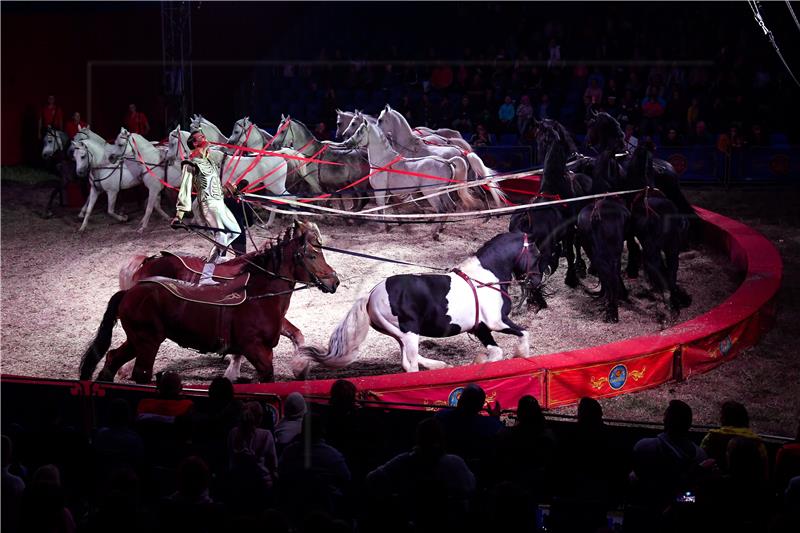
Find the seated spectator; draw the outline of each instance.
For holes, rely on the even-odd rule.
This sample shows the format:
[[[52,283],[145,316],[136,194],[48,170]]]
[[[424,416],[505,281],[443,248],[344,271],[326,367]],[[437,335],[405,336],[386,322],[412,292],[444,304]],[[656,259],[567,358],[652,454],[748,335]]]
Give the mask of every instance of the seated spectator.
[[[658,130],[659,121],[665,112],[666,106],[664,99],[657,95],[657,91],[653,86],[648,91],[648,95],[642,101],[641,106],[641,110],[643,118],[642,124],[642,128],[645,133],[651,135],[655,134]]]
[[[738,128],[735,126],[731,126],[727,132],[720,134],[717,140],[717,149],[722,152],[729,155],[735,150],[739,150],[743,147],[744,143],[742,138],[739,134]]]
[[[693,490],[702,473],[701,465],[707,458],[705,452],[688,437],[692,421],[692,412],[690,406],[679,400],[671,400],[664,414],[664,431],[654,438],[645,438],[636,443],[633,450],[632,496],[642,504],[657,511],[662,510],[673,501],[676,495],[686,490]]]
[[[687,121],[688,131],[691,132],[695,131],[695,127],[700,119],[701,111],[698,97],[693,97],[690,105],[687,110],[686,117]]]
[[[532,106],[528,95],[523,95],[516,111],[517,125],[517,132],[521,135],[528,129],[531,124],[534,115]]]
[[[376,503],[376,518],[382,522],[393,517],[399,518],[402,524],[413,522],[426,531],[439,531],[463,524],[464,514],[468,509],[468,503],[476,488],[475,477],[461,457],[445,453],[444,434],[437,418],[428,418],[417,425],[415,446],[412,451],[400,454],[367,475],[368,494]],[[400,524],[388,524],[389,529]]]
[[[138,533],[150,526],[146,521],[140,500],[141,487],[139,477],[131,467],[120,467],[110,475],[107,486],[99,496],[99,503],[97,512],[90,515],[86,529],[90,533],[104,533],[112,529],[116,533]]]
[[[488,132],[483,123],[477,125],[476,132],[472,136],[469,141],[471,146],[475,147],[482,146],[490,146],[492,143]]]
[[[325,123],[324,122],[320,122],[316,124],[312,133],[316,139],[321,141],[330,140],[330,134]]]
[[[516,423],[513,427],[501,429],[497,435],[495,468],[495,473],[500,481],[512,481],[525,488],[539,493],[539,499],[551,488],[551,478],[556,448],[556,440],[554,435],[546,426],[546,421],[538,402],[533,396],[525,395],[519,399],[516,415]]]
[[[326,443],[325,436],[326,426],[319,415],[308,413],[305,417],[300,437],[285,449],[278,462],[278,469],[281,488],[279,492],[283,507],[288,513],[293,522],[297,523],[301,517],[315,510],[320,510],[336,516],[347,513],[347,496],[351,479],[351,473],[343,455],[340,451]]]
[[[173,372],[165,372],[157,382],[158,398],[145,398],[140,401],[137,408],[137,420],[143,420],[147,419],[173,423],[177,417],[190,414],[193,408],[192,400],[181,398],[182,388],[182,382],[180,376]]]
[[[19,522],[21,531],[73,533],[77,530],[76,524],[72,514],[65,504],[65,497],[59,470],[55,465],[49,464],[41,467],[34,473],[31,483],[26,487],[23,497]]]
[[[800,420],[798,423],[797,433],[793,442],[785,444],[778,450],[775,459],[775,486],[780,490],[784,489],[791,478],[800,476]]]
[[[622,124],[628,123],[629,124],[637,124],[640,118],[641,110],[638,102],[634,97],[633,93],[630,89],[625,91],[623,99],[619,104],[618,121]]]
[[[481,416],[486,397],[484,390],[476,384],[471,383],[465,386],[455,408],[440,411],[436,415],[444,430],[447,452],[458,455],[464,459],[476,475],[481,476],[480,466],[490,460],[496,435],[505,426],[499,421],[500,406],[498,401],[493,409],[489,410],[490,416]]]
[[[236,508],[246,510],[256,507],[263,507],[269,502],[277,474],[277,459],[274,440],[272,433],[260,427],[263,419],[263,407],[256,401],[245,404],[239,424],[232,429],[228,437],[228,471],[226,487],[227,500]]]
[[[703,120],[699,120],[696,124],[694,129],[693,134],[690,139],[690,143],[694,145],[701,146],[710,146],[714,144],[713,138],[706,128],[706,124]]]
[[[161,502],[159,513],[159,531],[173,533],[177,531],[210,532],[222,530],[222,510],[213,500],[209,494],[210,473],[207,465],[200,457],[192,456],[183,460],[178,467],[177,474],[177,491]]]
[[[514,103],[511,97],[507,95],[504,100],[504,102],[500,107],[498,111],[498,117],[502,131],[507,133],[513,131],[513,124],[515,116],[515,112]]]
[[[139,434],[131,428],[132,415],[130,407],[127,401],[121,398],[116,398],[110,403],[108,425],[98,429],[93,440],[93,444],[98,464],[103,472],[110,473],[116,468],[129,467],[136,469],[140,467],[144,458],[144,443]]]
[[[470,98],[466,95],[461,98],[461,103],[456,113],[455,118],[452,123],[452,128],[462,132],[473,132],[473,124],[472,120],[473,110],[470,104]]]
[[[584,93],[584,98],[589,100],[590,105],[596,105],[602,103],[603,90],[599,83],[597,78],[593,77],[589,81],[589,85],[586,89]]]
[[[212,380],[208,390],[208,402],[205,409],[195,411],[192,416],[192,439],[198,454],[204,457],[213,472],[222,472],[227,467],[227,439],[231,431],[239,422],[242,411],[242,403],[234,398],[234,391],[233,384],[226,377],[218,376]]]
[[[706,435],[701,443],[701,447],[710,459],[713,459],[722,472],[728,472],[728,466],[726,461],[727,447],[730,440],[734,438],[748,438],[754,440],[757,444],[763,460],[763,471],[767,471],[768,463],[767,450],[760,437],[749,429],[749,415],[744,405],[735,401],[727,401],[722,404],[720,412],[720,428],[710,430]]]
[[[638,145],[638,138],[633,135],[635,131],[635,126],[629,122],[625,127],[624,138],[623,138],[626,148],[629,152],[633,153]]]
[[[684,143],[682,138],[675,127],[670,127],[667,132],[662,141],[662,145],[669,147],[683,146]]]
[[[276,448],[278,455],[301,433],[303,417],[305,416],[307,409],[305,400],[301,394],[297,392],[292,392],[287,396],[284,408],[283,418],[278,423],[275,428],[275,434]]]
[[[0,513],[0,529],[4,532],[14,532],[19,531],[19,518],[21,502],[25,488],[25,483],[22,478],[9,472],[9,468],[12,462],[13,450],[11,439],[7,435],[2,435],[2,488],[0,494],[2,501],[2,513]]]
[[[757,123],[752,125],[749,140],[749,144],[752,146],[769,146],[769,139],[761,125]]]

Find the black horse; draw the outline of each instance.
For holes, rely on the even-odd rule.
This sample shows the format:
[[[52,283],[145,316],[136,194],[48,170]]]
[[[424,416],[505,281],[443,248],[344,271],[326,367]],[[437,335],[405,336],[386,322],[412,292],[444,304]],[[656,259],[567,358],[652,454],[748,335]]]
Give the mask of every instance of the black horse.
[[[679,265],[679,252],[686,238],[689,226],[687,217],[677,209],[674,203],[655,187],[652,159],[653,143],[645,141],[639,144],[634,152],[629,165],[627,182],[634,188],[646,188],[631,200],[631,230],[642,246],[645,272],[648,280],[654,291],[660,293],[668,288],[670,295],[670,307],[676,312],[692,303],[691,296],[677,284],[677,273]]]
[[[630,212],[621,198],[617,196],[607,196],[596,200],[582,209],[578,215],[578,228],[583,246],[587,250],[593,267],[601,284],[601,290],[598,294],[606,299],[604,322],[618,322],[618,300],[627,298],[627,291],[621,278],[621,258],[626,236],[626,231],[630,218]],[[593,182],[600,192],[609,192],[609,183],[615,180],[616,165],[613,150],[606,150],[595,160]]]
[[[566,255],[568,264],[565,284],[575,289],[578,285],[577,263],[581,262],[575,222],[577,213],[580,209],[579,203],[566,204],[537,207],[516,213],[510,220],[509,231],[521,231],[527,233],[530,239],[535,242],[541,253],[539,261],[540,270],[551,274],[557,270],[560,254]],[[556,123],[538,122],[537,140],[541,149],[546,153],[540,191],[542,196],[536,199],[533,204],[549,201],[559,198],[572,198],[585,195],[591,190],[591,177],[581,174],[574,174],[567,171],[566,163],[574,148],[574,144],[566,131]],[[546,308],[547,304],[541,287],[535,287],[527,297],[528,303],[537,308]],[[585,275],[585,264],[582,271]]]

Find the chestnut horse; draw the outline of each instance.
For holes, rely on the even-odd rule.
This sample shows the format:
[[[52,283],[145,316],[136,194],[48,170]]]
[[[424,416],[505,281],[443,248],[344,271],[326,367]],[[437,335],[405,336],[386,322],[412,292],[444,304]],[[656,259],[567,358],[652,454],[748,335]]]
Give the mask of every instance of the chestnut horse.
[[[327,293],[335,293],[339,283],[338,275],[326,262],[321,249],[321,236],[315,224],[295,222],[280,242],[251,256],[243,270],[243,275],[248,276],[246,285],[242,285],[242,276],[219,286],[200,287],[174,280],[159,277],[142,280],[130,289],[117,292],[110,300],[96,336],[83,356],[80,368],[80,379],[91,379],[96,365],[105,355],[105,363],[97,379],[111,382],[121,366],[132,359],[136,360],[132,377],[138,383],[147,383],[151,381],[155,358],[162,342],[168,338],[182,346],[192,348],[201,352],[243,355],[255,367],[260,381],[272,381],[274,377],[272,361],[274,348],[278,342],[282,323],[297,283],[312,285]],[[201,302],[212,291],[224,291],[229,284],[240,288],[225,297],[241,303],[225,305]],[[127,337],[122,345],[106,354],[111,343],[112,332],[117,319],[121,321]],[[168,286],[178,289],[185,297],[177,297]]]

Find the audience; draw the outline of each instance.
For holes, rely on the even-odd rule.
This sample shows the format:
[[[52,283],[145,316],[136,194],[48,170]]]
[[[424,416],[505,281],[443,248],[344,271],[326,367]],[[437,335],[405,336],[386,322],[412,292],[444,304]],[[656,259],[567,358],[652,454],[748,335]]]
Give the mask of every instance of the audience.
[[[720,414],[720,428],[710,430],[706,435],[700,445],[710,459],[713,459],[717,467],[724,472],[729,472],[727,461],[728,445],[733,438],[751,439],[756,442],[762,461],[762,469],[766,474],[768,467],[767,450],[759,436],[752,432],[749,428],[749,415],[744,405],[735,401],[727,401],[722,404]]]
[[[287,397],[285,402],[283,418],[279,421],[275,428],[275,440],[277,453],[280,454],[288,445],[292,443],[301,432],[303,419],[307,411],[306,401],[301,394],[297,392],[292,392]]]
[[[13,474],[9,470],[12,460],[13,449],[11,440],[7,435],[2,435],[2,484],[0,497],[2,497],[2,512],[0,515],[1,524],[0,529],[5,532],[14,532],[19,531],[19,514],[22,497],[25,490],[25,483],[22,478]]]

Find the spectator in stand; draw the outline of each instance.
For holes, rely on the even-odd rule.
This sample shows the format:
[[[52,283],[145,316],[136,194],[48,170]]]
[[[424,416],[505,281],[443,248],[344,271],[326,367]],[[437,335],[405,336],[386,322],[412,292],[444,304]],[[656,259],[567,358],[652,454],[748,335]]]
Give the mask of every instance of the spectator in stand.
[[[453,108],[448,97],[446,96],[441,99],[436,115],[437,120],[436,125],[437,128],[441,127],[450,128],[452,125],[454,118],[454,113]]]
[[[232,429],[228,437],[228,456],[227,497],[233,506],[243,510],[266,505],[270,500],[272,491],[277,475],[277,457],[274,439],[271,432],[261,427],[264,412],[260,403],[253,401],[245,404],[239,424]]]
[[[12,462],[13,448],[11,439],[7,435],[2,435],[2,487],[0,493],[2,500],[2,513],[0,513],[0,528],[3,532],[16,533],[19,529],[19,522],[20,508],[25,488],[25,483],[22,478],[11,473],[9,469]]]
[[[195,410],[192,416],[192,440],[198,454],[203,457],[213,472],[223,472],[227,466],[227,439],[232,429],[239,424],[243,408],[242,403],[234,397],[234,391],[233,384],[226,377],[218,376],[210,383],[208,391],[208,402],[204,410]]]
[[[679,400],[671,400],[664,414],[664,431],[654,438],[645,438],[636,443],[633,450],[633,471],[631,477],[632,485],[631,496],[637,500],[639,504],[649,508],[657,514],[669,505],[679,493],[694,488],[703,471],[701,466],[707,459],[705,452],[690,439],[689,432],[692,422],[692,412],[689,405]]]
[[[641,112],[640,107],[634,96],[633,92],[630,90],[626,90],[622,101],[619,105],[619,110],[618,121],[621,123],[638,124]]]
[[[525,395],[519,399],[516,414],[516,423],[513,427],[501,429],[497,435],[496,450],[496,468],[494,472],[500,481],[511,481],[537,494],[537,499],[546,495],[553,482],[554,460],[556,449],[556,437],[547,427],[545,418],[538,402],[533,396]]]
[[[641,107],[643,119],[641,127],[645,134],[652,135],[658,131],[661,119],[665,113],[666,105],[663,99],[658,95],[656,87],[650,87],[647,95],[642,101]]]
[[[690,143],[694,145],[703,146],[712,146],[714,142],[713,138],[706,128],[706,124],[703,120],[699,120],[695,125],[694,132],[690,139]]]
[[[65,505],[65,496],[61,481],[59,469],[54,465],[48,464],[41,467],[34,473],[31,483],[26,488],[23,497],[19,522],[21,532],[47,532],[74,533],[77,529],[75,521],[71,512]]]
[[[330,133],[327,128],[325,122],[318,122],[315,126],[312,132],[314,136],[317,140],[324,141],[330,140]]]
[[[531,105],[529,95],[522,95],[520,104],[518,106],[516,111],[517,125],[517,132],[521,135],[532,125],[533,113],[533,108]]]
[[[749,144],[752,146],[769,146],[769,140],[762,127],[760,123],[756,123],[752,125],[749,140]]]
[[[438,65],[433,68],[431,75],[431,86],[438,91],[445,91],[452,85],[454,76],[452,68],[450,65]]]
[[[682,146],[685,144],[682,137],[679,134],[676,128],[670,127],[662,140],[662,145],[667,147],[671,147]]]
[[[683,130],[684,121],[688,114],[687,109],[687,105],[679,90],[675,87],[672,91],[670,99],[667,103],[664,118],[669,127],[675,128],[680,134]]]
[[[484,124],[479,123],[476,129],[476,133],[474,133],[470,139],[470,143],[473,147],[484,146],[490,146],[492,143],[488,132]]]
[[[638,138],[634,136],[635,128],[634,124],[628,123],[625,127],[624,137],[623,139],[626,148],[629,152],[633,153],[638,145]]]
[[[298,392],[292,392],[287,396],[284,408],[283,418],[278,423],[275,428],[276,450],[279,456],[287,446],[292,443],[301,432],[303,419],[307,411],[307,407],[304,397]]]
[[[132,417],[130,405],[124,398],[116,398],[110,403],[109,410],[108,425],[98,429],[92,443],[96,454],[96,459],[102,472],[109,474],[115,469],[125,467],[137,469],[142,466],[144,458],[144,443],[140,435],[131,428]]]
[[[560,66],[561,58],[561,53],[560,46],[555,39],[551,39],[548,46],[548,56],[547,67],[551,68]]]
[[[598,81],[597,77],[593,77],[589,79],[589,85],[586,89],[584,93],[584,99],[588,99],[590,104],[595,105],[602,104],[603,90]]]
[[[161,502],[158,519],[159,531],[166,533],[180,531],[200,531],[207,532],[223,530],[222,526],[222,510],[209,495],[210,472],[207,465],[202,458],[192,455],[181,462],[177,470],[177,491]]]
[[[743,140],[739,134],[738,128],[735,126],[731,126],[727,133],[721,133],[717,140],[717,149],[725,154],[730,155],[735,150],[740,150],[744,144]]]
[[[325,442],[325,431],[326,425],[318,414],[308,413],[304,418],[302,434],[285,449],[279,460],[278,467],[281,489],[278,495],[282,499],[283,507],[295,523],[299,522],[301,517],[317,510],[337,515],[346,513],[347,496],[351,479],[351,472],[341,452]]]
[[[617,102],[617,98],[614,96],[607,96],[605,105],[601,107],[601,109],[616,119],[619,115],[620,111]]]
[[[87,123],[81,120],[81,116],[79,112],[75,111],[72,115],[70,119],[65,126],[65,132],[71,140],[76,135],[81,128],[87,127]]]
[[[498,116],[503,133],[512,133],[514,130],[514,125],[515,111],[514,102],[511,97],[512,96],[507,95],[504,100],[504,102],[500,107],[498,111]]]
[[[473,111],[470,102],[470,98],[466,95],[462,97],[460,105],[456,113],[456,117],[452,124],[452,128],[462,132],[473,132],[473,124],[472,119]]]
[[[486,395],[483,389],[476,384],[470,383],[464,387],[455,408],[441,411],[435,415],[441,423],[444,430],[448,453],[456,454],[463,458],[477,476],[481,476],[480,465],[486,464],[491,457],[495,438],[498,432],[504,427],[499,418],[501,408],[498,401],[493,408],[489,408],[489,416],[481,416],[486,399]]]
[[[164,422],[174,422],[177,417],[189,415],[193,409],[193,404],[190,399],[182,398],[182,382],[180,376],[174,372],[165,372],[157,382],[158,398],[145,398],[140,401],[137,408],[137,420],[145,419],[158,420]]]
[[[746,438],[754,440],[757,444],[763,463],[762,469],[766,474],[768,467],[768,460],[766,447],[760,437],[749,429],[749,415],[744,405],[735,401],[727,401],[722,404],[720,412],[720,428],[710,430],[706,435],[701,443],[701,447],[706,453],[709,458],[714,460],[718,468],[724,472],[728,472],[729,468],[726,459],[728,442],[734,438]]]
[[[545,93],[541,97],[540,103],[537,110],[536,114],[539,120],[544,120],[552,117],[551,106],[549,95]]]
[[[415,523],[424,531],[440,531],[453,528],[458,530],[467,524],[464,520],[469,501],[476,489],[476,479],[461,457],[445,453],[444,433],[440,424],[436,418],[428,418],[419,423],[416,430],[416,444],[410,452],[402,453],[369,473],[366,480],[369,496],[375,500],[369,508],[375,508],[373,515],[376,521],[391,530],[402,524]],[[400,524],[387,523],[387,517],[397,517],[401,519]]]
[[[774,470],[775,474],[775,485],[777,489],[782,490],[787,487],[789,480],[800,475],[800,421],[798,421],[797,433],[793,442],[785,444],[777,451],[775,459],[775,466]],[[797,509],[800,513],[800,508]]]
[[[421,100],[419,107],[419,125],[424,126],[432,129],[436,123],[436,111],[430,101],[428,94],[423,94]]]
[[[124,118],[123,123],[125,127],[129,132],[138,134],[146,137],[150,131],[150,126],[147,117],[143,112],[137,111],[137,108],[135,104],[131,103],[128,107],[128,111]]]
[[[52,127],[57,130],[64,130],[63,115],[63,111],[56,103],[55,95],[49,95],[47,98],[47,104],[39,111],[37,131],[39,141],[43,138],[44,133],[48,127]]]

